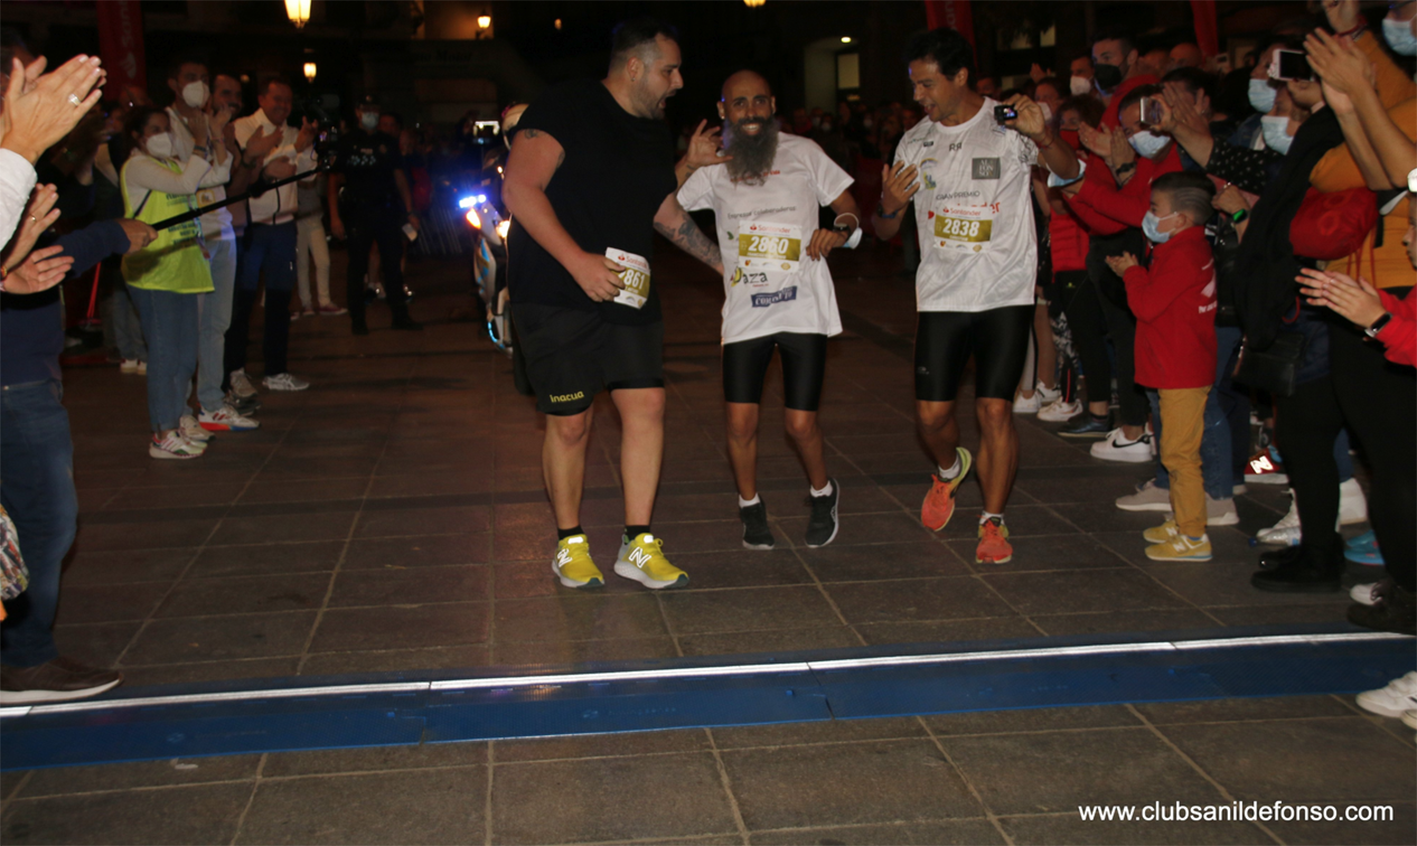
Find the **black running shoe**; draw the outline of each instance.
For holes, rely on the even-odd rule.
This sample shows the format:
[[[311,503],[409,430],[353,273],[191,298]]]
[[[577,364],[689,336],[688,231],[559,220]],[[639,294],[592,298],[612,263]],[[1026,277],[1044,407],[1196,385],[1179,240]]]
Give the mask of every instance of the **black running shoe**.
[[[760,500],[756,504],[740,508],[740,517],[743,523],[743,547],[750,549],[764,550],[774,548],[775,540],[768,523],[765,503]]]
[[[832,492],[825,496],[808,496],[811,512],[805,536],[807,547],[816,548],[829,544],[836,536],[838,529],[838,508],[840,488],[838,482],[833,479],[829,481],[832,487]]]

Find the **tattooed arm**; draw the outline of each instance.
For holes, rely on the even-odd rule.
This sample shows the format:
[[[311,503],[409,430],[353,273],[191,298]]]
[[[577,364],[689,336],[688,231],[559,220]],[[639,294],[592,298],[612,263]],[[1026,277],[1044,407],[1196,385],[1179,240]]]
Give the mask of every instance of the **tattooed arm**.
[[[655,230],[672,242],[686,253],[714,270],[722,277],[723,271],[722,258],[719,248],[697,226],[678,202],[675,194],[669,194],[655,216],[654,222]]]

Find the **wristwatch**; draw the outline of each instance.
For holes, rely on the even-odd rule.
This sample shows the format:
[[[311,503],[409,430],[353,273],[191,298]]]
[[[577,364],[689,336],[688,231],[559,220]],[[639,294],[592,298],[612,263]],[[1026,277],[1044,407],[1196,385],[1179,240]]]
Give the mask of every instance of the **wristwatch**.
[[[1370,338],[1376,339],[1377,336],[1390,321],[1392,317],[1391,313],[1386,312],[1364,330],[1366,335]]]

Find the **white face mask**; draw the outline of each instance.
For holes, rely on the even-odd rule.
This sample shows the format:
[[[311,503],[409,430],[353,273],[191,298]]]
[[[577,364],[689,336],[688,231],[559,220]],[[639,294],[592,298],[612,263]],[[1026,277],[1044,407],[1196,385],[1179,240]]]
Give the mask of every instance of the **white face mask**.
[[[363,112],[360,116],[360,121],[361,125],[365,130],[372,131],[377,127],[379,121],[380,115],[376,113]]]
[[[1290,118],[1283,116],[1276,116],[1266,115],[1261,118],[1262,133],[1266,144],[1270,149],[1286,155],[1294,138],[1288,134],[1287,129]]]
[[[206,83],[201,81],[195,81],[184,86],[181,91],[181,95],[186,105],[192,108],[201,108],[207,101],[210,91]]]
[[[155,158],[168,158],[172,156],[173,150],[173,142],[170,133],[162,133],[157,135],[147,137],[145,142],[147,151],[149,155]]]
[[[1417,55],[1417,37],[1413,34],[1411,21],[1398,21],[1386,18],[1382,21],[1384,37],[1390,47],[1398,54],[1409,56]]]
[[[1089,94],[1092,90],[1092,84],[1090,80],[1079,76],[1072,76],[1069,83],[1070,91],[1073,96],[1083,96]]]
[[[1152,158],[1162,150],[1171,139],[1166,135],[1160,135],[1148,130],[1135,133],[1128,141],[1137,153],[1147,158]]]
[[[1173,232],[1163,232],[1158,228],[1161,222],[1176,216],[1180,212],[1174,212],[1161,218],[1148,210],[1144,217],[1142,228],[1146,237],[1154,243],[1159,244],[1165,243],[1171,236]]]
[[[1271,86],[1266,79],[1252,79],[1249,82],[1248,98],[1251,105],[1256,111],[1262,114],[1266,113],[1273,109],[1277,94],[1277,89]]]

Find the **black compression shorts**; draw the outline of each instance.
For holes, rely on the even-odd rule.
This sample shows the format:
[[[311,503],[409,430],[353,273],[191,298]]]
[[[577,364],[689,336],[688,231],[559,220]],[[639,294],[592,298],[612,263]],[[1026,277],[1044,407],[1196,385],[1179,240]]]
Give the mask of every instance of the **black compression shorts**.
[[[725,344],[723,348],[723,371],[724,393],[726,402],[756,404],[760,402],[766,372],[775,347],[780,350],[784,382],[785,406],[790,409],[814,412],[818,410],[824,375],[827,337],[821,334],[791,333],[784,332],[744,341]]]
[[[915,347],[915,383],[917,401],[954,402],[966,363],[972,354],[976,363],[976,398],[1012,399],[1018,387],[1027,353],[1034,312],[1033,304],[1003,307],[979,312],[920,312]]]
[[[663,388],[663,323],[632,326],[607,323],[598,312],[527,303],[512,303],[511,308],[518,343],[524,355],[526,375],[537,398],[537,409],[550,415],[567,416],[578,414],[591,407],[595,394],[602,390]]]

